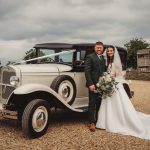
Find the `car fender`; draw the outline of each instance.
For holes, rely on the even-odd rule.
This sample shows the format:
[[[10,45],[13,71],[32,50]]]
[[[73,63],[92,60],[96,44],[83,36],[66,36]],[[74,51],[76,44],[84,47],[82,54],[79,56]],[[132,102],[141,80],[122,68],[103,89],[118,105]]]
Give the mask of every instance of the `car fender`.
[[[41,84],[37,84],[33,83],[34,84],[25,84],[19,87],[14,90],[14,94],[21,95],[25,94],[29,94],[37,91],[43,91],[48,92],[54,95],[56,95],[53,93],[57,93],[49,87],[45,85]]]
[[[14,94],[17,95],[29,94],[37,91],[43,91],[53,95],[54,96],[63,104],[68,108],[72,110],[72,111],[81,112],[82,112],[82,110],[76,109],[71,106],[64,100],[62,96],[55,92],[54,90],[47,86],[40,84],[26,84],[24,85],[23,85],[14,90]]]

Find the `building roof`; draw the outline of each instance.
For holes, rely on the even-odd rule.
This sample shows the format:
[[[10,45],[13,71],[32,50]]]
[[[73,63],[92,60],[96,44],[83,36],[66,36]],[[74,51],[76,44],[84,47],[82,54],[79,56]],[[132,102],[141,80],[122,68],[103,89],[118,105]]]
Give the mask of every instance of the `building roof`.
[[[150,49],[141,49],[143,50],[139,50],[138,49],[137,54],[149,54],[150,53]]]

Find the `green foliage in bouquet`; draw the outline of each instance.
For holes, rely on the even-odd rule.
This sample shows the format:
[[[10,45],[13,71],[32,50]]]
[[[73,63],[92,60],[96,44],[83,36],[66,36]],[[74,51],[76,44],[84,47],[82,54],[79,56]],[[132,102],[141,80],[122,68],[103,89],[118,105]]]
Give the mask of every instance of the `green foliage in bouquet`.
[[[108,73],[106,72],[104,72],[102,76],[99,77],[99,80],[97,84],[96,83],[97,89],[97,91],[102,97],[103,98],[111,97],[116,90],[117,90],[117,86],[115,86],[119,83],[117,82],[116,82],[114,77]]]

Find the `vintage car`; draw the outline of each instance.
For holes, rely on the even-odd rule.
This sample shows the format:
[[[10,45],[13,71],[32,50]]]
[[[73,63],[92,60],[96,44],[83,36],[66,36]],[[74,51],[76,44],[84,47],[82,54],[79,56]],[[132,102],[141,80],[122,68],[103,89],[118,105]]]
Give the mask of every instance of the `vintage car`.
[[[69,109],[75,112],[83,112],[87,111],[88,101],[88,91],[85,85],[84,64],[84,60],[87,55],[94,51],[94,44],[91,43],[87,44],[76,44],[54,43],[45,43],[41,44],[37,44],[33,47],[32,51],[34,58],[28,59],[16,64],[3,67],[0,72],[0,113],[3,118],[17,119],[21,121],[22,127],[23,132],[29,137],[34,138],[41,136],[47,131],[49,124],[50,116],[50,112],[51,108],[62,108]],[[118,49],[124,69],[126,66],[127,52],[124,48],[116,47]],[[105,49],[106,47],[109,45],[105,45]]]

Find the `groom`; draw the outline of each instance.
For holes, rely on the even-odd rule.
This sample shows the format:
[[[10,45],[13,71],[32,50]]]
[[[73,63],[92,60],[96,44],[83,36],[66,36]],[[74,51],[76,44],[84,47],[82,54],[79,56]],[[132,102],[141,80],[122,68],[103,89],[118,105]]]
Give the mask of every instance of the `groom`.
[[[88,55],[85,60],[85,69],[86,85],[89,91],[89,101],[88,110],[89,120],[89,124],[88,126],[90,131],[94,132],[95,130],[95,125],[97,118],[97,114],[101,103],[101,99],[98,94],[98,93],[93,92],[96,90],[96,84],[98,81],[100,76],[106,71],[105,60],[102,54],[104,50],[104,46],[102,42],[98,41],[97,43],[96,41],[94,48],[94,52]]]

